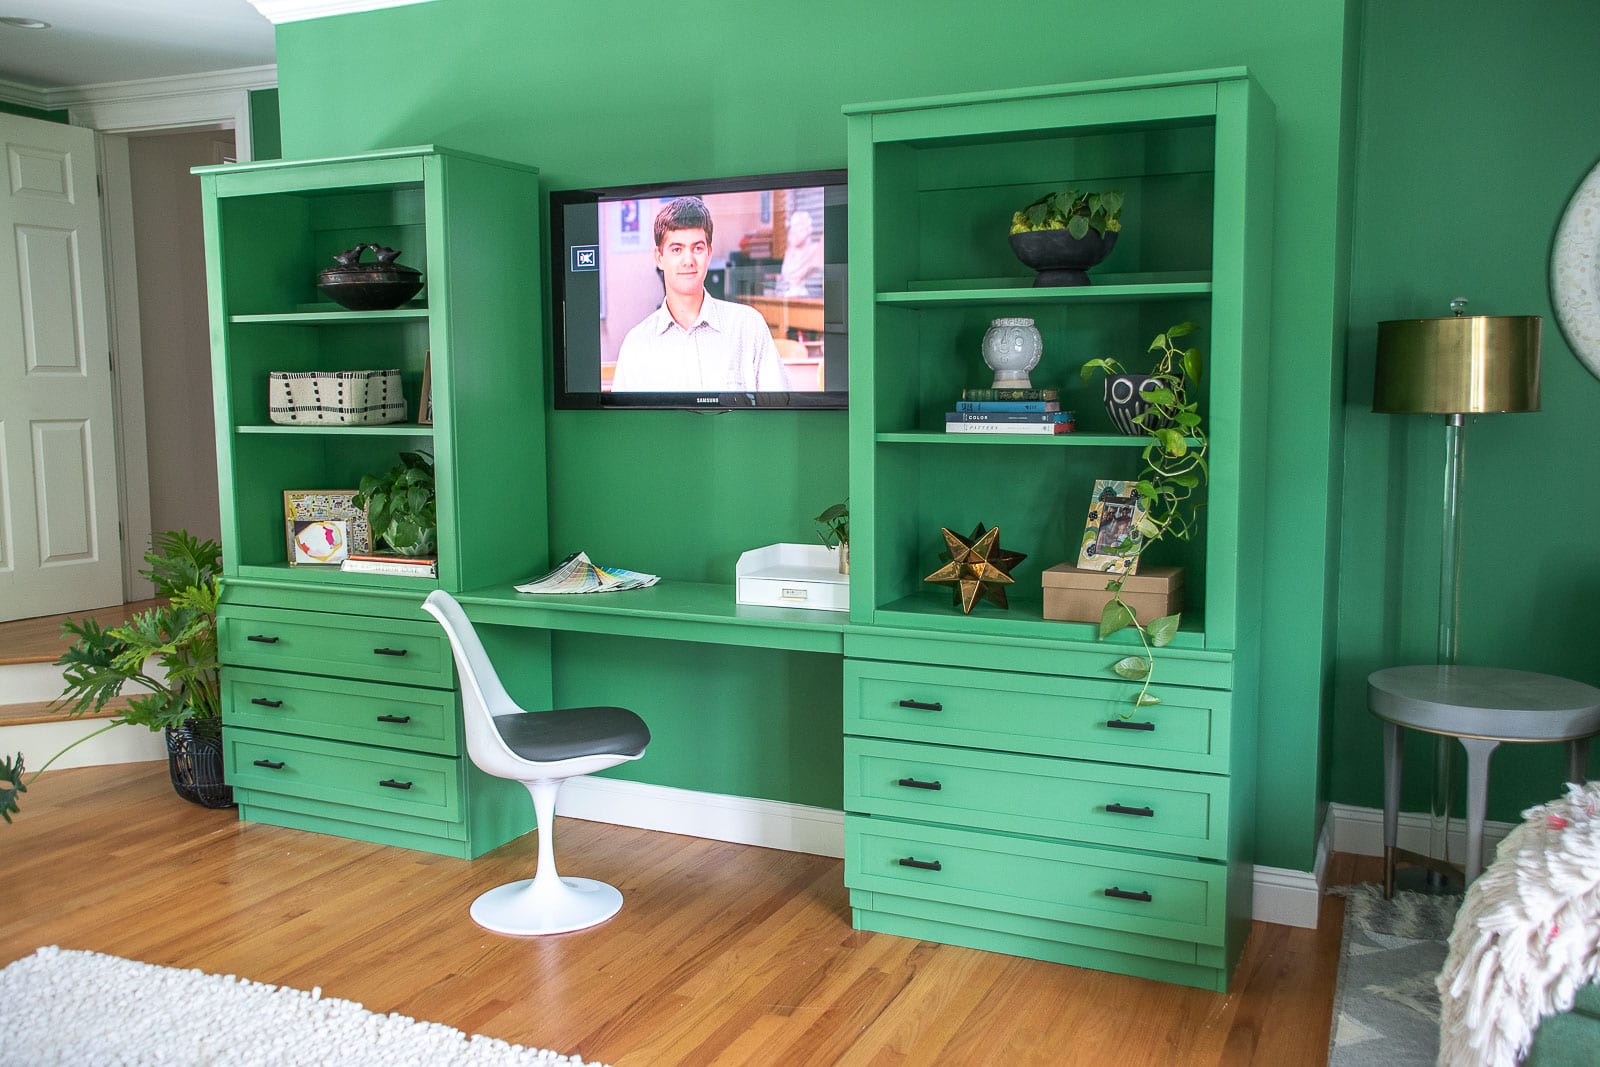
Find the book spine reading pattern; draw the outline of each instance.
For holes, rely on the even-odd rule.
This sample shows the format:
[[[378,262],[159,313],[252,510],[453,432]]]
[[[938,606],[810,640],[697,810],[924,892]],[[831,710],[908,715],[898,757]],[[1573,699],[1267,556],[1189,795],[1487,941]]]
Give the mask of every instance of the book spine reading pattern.
[[[1075,424],[1071,422],[1039,423],[950,422],[945,424],[945,433],[953,433],[1015,435],[1035,434],[1048,435],[1071,434]]]

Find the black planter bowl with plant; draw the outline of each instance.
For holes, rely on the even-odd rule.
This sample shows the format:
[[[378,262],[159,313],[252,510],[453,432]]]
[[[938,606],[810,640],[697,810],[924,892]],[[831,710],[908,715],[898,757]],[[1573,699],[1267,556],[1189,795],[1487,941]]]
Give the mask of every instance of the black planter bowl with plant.
[[[1111,230],[1101,233],[1091,228],[1082,237],[1075,237],[1068,229],[1044,229],[1012,233],[1009,237],[1012,250],[1020,262],[1038,272],[1033,283],[1034,287],[1055,287],[1086,286],[1092,284],[1087,271],[1104,260],[1116,245],[1119,233]]]

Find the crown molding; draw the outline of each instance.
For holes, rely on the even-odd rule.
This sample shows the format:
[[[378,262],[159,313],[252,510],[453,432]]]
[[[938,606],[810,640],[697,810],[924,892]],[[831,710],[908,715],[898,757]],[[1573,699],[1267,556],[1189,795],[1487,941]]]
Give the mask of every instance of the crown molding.
[[[0,79],[0,101],[37,110],[51,110],[45,91]]]
[[[429,0],[248,0],[259,13],[275,25],[284,23],[337,15],[385,9],[433,1]]]

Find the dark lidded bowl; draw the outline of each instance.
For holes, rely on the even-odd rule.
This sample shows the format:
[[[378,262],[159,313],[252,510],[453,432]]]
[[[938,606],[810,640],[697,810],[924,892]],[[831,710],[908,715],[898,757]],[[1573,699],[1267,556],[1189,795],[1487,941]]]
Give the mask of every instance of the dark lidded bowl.
[[[320,271],[318,287],[325,295],[347,309],[361,311],[394,309],[410,300],[423,287],[423,277],[418,270],[397,263],[398,251],[374,244],[363,244],[334,256],[337,265]],[[361,257],[368,249],[374,253],[377,262],[361,263]]]

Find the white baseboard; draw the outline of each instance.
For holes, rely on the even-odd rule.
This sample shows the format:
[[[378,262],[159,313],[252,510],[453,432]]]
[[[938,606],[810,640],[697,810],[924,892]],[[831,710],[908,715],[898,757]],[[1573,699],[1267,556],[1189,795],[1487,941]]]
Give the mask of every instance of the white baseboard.
[[[167,759],[163,735],[138,726],[121,725],[78,745],[49,765],[51,770]],[[73,742],[105,726],[108,719],[87,719],[5,726],[0,729],[0,752],[10,755],[21,752],[29,774],[41,769],[46,762]]]
[[[1254,867],[1252,918],[1259,921],[1312,929],[1317,927],[1321,901],[1325,885],[1327,859],[1331,848],[1329,827],[1325,824],[1318,841],[1313,870],[1309,872],[1290,869],[1259,866]]]
[[[1329,805],[1328,825],[1332,827],[1334,850],[1355,855],[1378,856],[1383,855],[1383,813],[1381,809],[1364,808],[1334,803]],[[1457,862],[1466,854],[1465,819],[1457,817],[1450,818],[1447,836],[1442,827],[1436,831],[1429,813],[1400,812],[1397,842],[1399,848],[1427,855],[1438,856],[1445,854],[1442,847],[1448,837],[1448,855]],[[1484,855],[1486,863],[1493,858],[1495,849],[1516,824],[1501,822],[1486,822],[1484,828]]]
[[[570,780],[561,791],[558,811],[563,816],[816,855],[842,857],[844,853],[843,812],[798,804],[693,791],[593,776]]]

